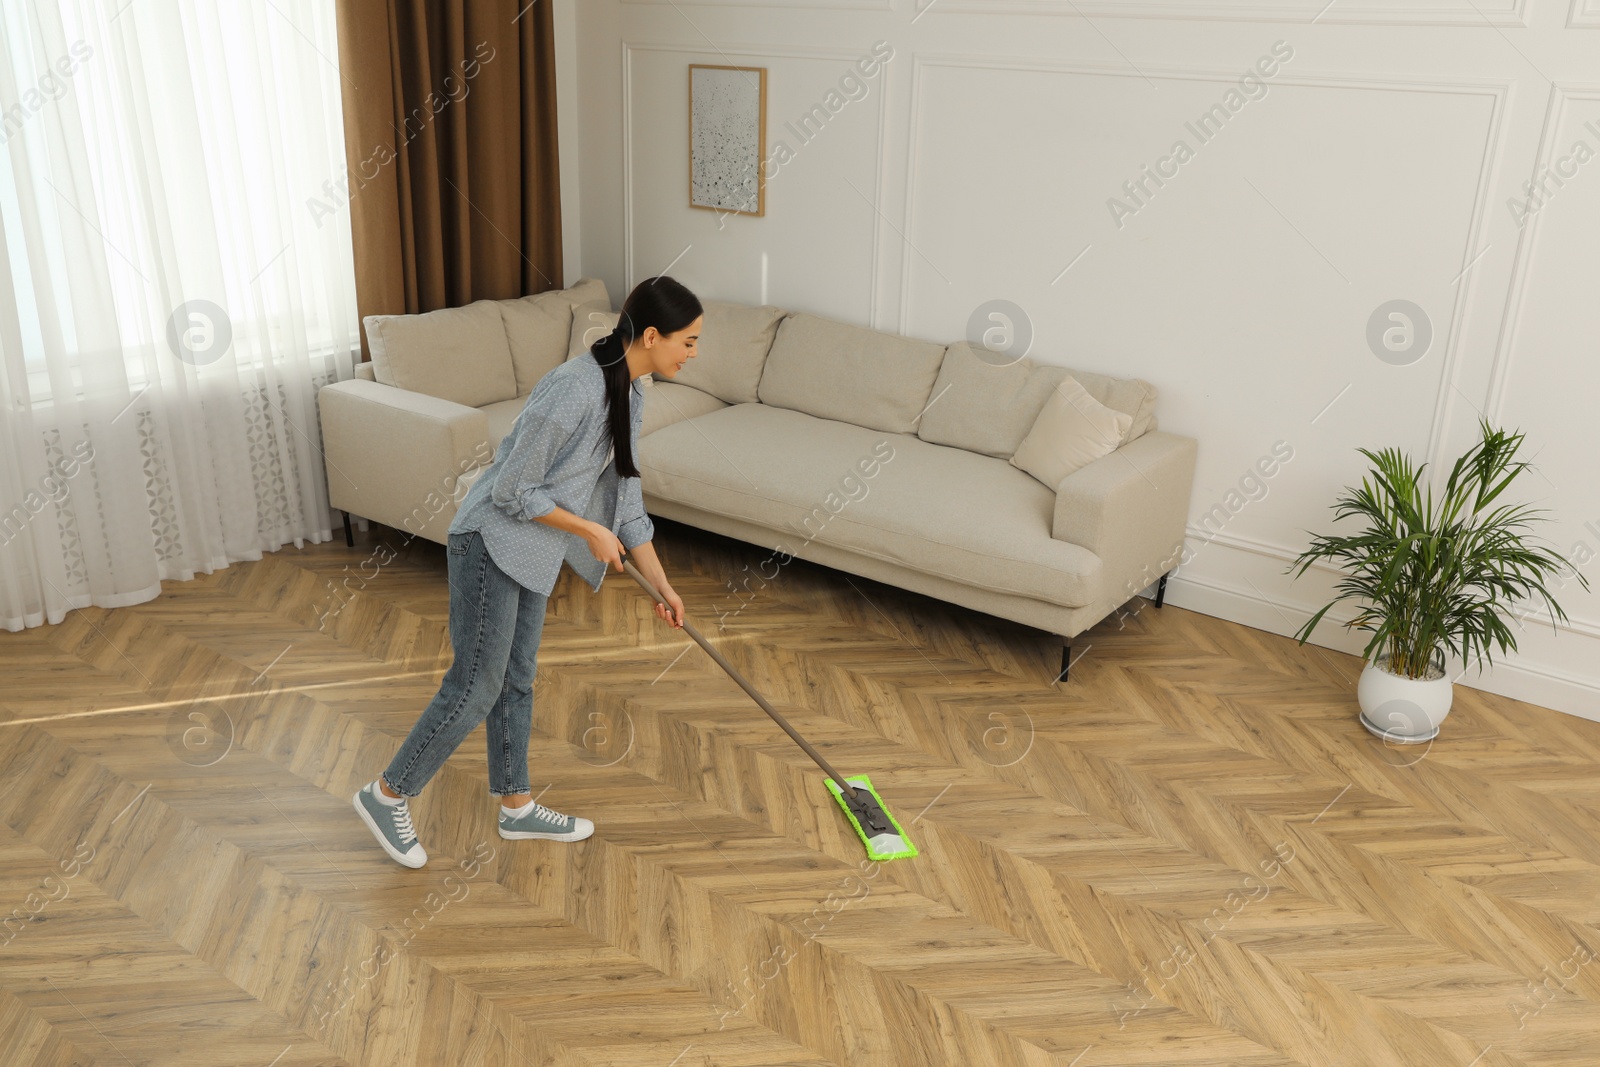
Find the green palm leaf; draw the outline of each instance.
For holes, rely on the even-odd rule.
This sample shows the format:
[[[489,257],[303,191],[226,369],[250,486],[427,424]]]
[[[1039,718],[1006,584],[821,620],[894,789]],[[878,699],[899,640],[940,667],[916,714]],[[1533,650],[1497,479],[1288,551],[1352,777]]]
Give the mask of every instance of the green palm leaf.
[[[1480,419],[1480,440],[1453,464],[1438,501],[1423,478],[1428,464],[1418,466],[1398,449],[1358,450],[1373,465],[1358,488],[1347,487],[1333,505],[1335,523],[1350,518],[1365,520],[1365,529],[1352,535],[1312,535],[1311,544],[1288,568],[1298,578],[1316,561],[1328,561],[1343,571],[1334,599],[1318,611],[1295,634],[1302,645],[1332,608],[1343,601],[1355,601],[1357,614],[1344,626],[1372,634],[1362,653],[1367,661],[1385,653],[1390,671],[1411,678],[1423,678],[1443,652],[1485,665],[1517,647],[1515,635],[1504,619],[1524,605],[1543,605],[1553,623],[1568,618],[1545,583],[1558,573],[1570,569],[1586,591],[1590,583],[1559,554],[1531,541],[1529,532],[1546,513],[1522,504],[1495,503],[1530,465],[1515,458],[1525,435],[1497,430]]]

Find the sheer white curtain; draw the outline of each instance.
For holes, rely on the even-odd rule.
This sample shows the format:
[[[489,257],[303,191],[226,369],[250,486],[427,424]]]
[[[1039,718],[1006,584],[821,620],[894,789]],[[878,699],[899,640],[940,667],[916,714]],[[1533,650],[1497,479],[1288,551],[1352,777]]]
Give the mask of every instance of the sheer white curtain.
[[[61,620],[71,608],[133,604],[157,596],[161,578],[186,578],[281,547],[328,539],[331,528],[315,401],[320,384],[348,377],[358,342],[333,5],[329,0],[3,0],[0,11],[0,356],[0,625],[9,630]]]

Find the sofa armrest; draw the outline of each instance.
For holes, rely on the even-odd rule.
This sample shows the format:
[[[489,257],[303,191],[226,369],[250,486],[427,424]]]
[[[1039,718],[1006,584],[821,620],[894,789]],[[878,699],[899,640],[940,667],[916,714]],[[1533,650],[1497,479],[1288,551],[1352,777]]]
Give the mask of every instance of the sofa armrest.
[[[1102,593],[1098,602],[1109,613],[1173,568],[1181,558],[1197,454],[1196,439],[1152,430],[1071,474],[1058,485],[1052,531],[1052,537],[1088,548],[1102,559]]]
[[[357,378],[327,385],[318,394],[330,503],[336,508],[442,543],[466,486],[462,476],[488,463],[494,456],[485,412],[454,402]]]

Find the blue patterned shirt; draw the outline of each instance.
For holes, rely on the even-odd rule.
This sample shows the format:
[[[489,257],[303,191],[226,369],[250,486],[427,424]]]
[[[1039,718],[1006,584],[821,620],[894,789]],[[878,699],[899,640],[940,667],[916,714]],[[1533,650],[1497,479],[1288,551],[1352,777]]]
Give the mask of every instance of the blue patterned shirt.
[[[613,530],[628,551],[653,539],[653,524],[644,509],[640,479],[619,477],[611,450],[606,407],[604,373],[591,352],[555,367],[540,379],[494,457],[469,490],[448,530],[451,534],[478,530],[493,561],[509,576],[528,589],[548,596],[553,590],[563,560],[598,592],[607,568],[592,553],[583,538],[533,520],[560,507]],[[644,398],[641,383],[635,378],[630,387],[631,441],[637,463]]]

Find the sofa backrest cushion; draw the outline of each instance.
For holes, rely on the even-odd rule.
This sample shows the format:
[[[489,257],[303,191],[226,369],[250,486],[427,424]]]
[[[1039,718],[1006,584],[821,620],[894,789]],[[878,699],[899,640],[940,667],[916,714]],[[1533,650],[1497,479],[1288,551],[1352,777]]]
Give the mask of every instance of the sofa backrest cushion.
[[[946,346],[853,326],[805,313],[790,313],[781,322],[760,379],[757,396],[761,403],[888,432],[915,433],[918,416],[928,401]]]
[[[543,375],[567,359],[575,305],[603,302],[609,307],[609,298],[603,280],[585,279],[566,289],[547,291],[529,296],[498,301],[508,339],[519,396],[528,394]]]
[[[567,294],[569,301],[574,307],[591,302],[602,301],[609,305],[610,301],[608,290],[603,280],[596,278],[585,278],[580,280],[562,291]]]
[[[507,335],[498,302],[485,299],[457,308],[449,308],[413,315],[371,315],[364,319],[375,378],[379,383],[475,407],[519,396]]]
[[[930,443],[945,445],[1009,460],[1027,434],[1056,385],[1065,374],[1064,368],[1039,366],[1025,359],[1011,363],[981,350],[976,354],[970,342],[962,341],[949,346],[932,391],[932,403],[920,421],[916,434]]]
[[[611,310],[609,299],[582,304],[574,308],[566,359],[570,360],[586,353],[592,344],[611,332],[615,327],[620,316],[618,312]]]
[[[785,312],[773,306],[751,306],[710,300],[703,302],[704,315],[695,357],[689,360],[673,381],[703,391],[729,404],[758,402],[758,388],[769,352]]]
[[[930,404],[916,431],[923,440],[1009,460],[1014,455],[1057,386],[1070,373],[1094,400],[1131,417],[1124,444],[1154,427],[1155,388],[1142,380],[1122,379],[1024,360],[1010,362],[963,341],[949,346],[929,398]]]

